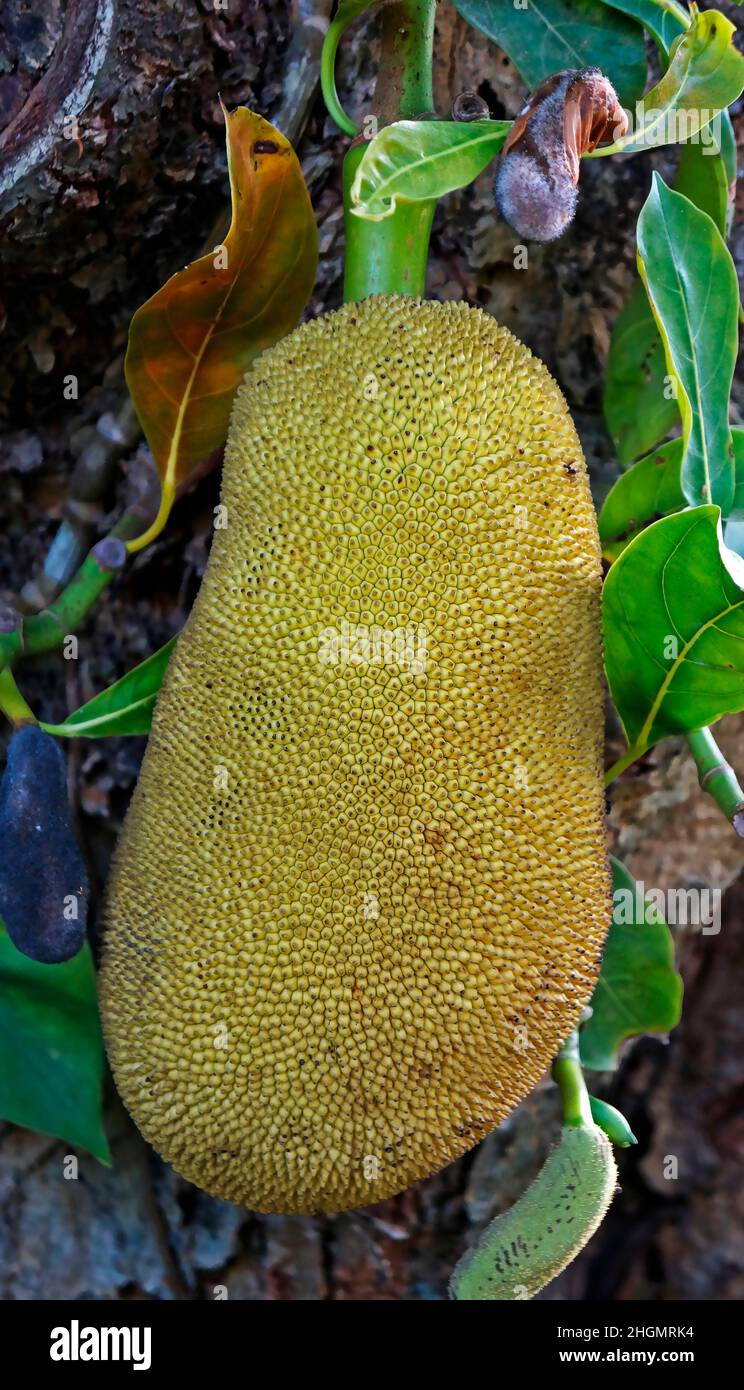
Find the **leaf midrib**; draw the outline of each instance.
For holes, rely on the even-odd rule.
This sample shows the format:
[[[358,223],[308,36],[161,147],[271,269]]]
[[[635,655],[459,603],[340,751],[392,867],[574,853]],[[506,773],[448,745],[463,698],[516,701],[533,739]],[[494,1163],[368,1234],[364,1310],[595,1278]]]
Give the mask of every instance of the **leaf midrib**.
[[[735,603],[729,604],[704,623],[686,643],[673,663],[661,684],[656,697],[652,704],[648,715],[635,742],[637,747],[646,748],[650,733],[672,680],[694,646],[707,630],[729,614],[744,606],[744,596]],[[665,563],[669,562],[676,551],[691,533],[692,527],[679,542]]]

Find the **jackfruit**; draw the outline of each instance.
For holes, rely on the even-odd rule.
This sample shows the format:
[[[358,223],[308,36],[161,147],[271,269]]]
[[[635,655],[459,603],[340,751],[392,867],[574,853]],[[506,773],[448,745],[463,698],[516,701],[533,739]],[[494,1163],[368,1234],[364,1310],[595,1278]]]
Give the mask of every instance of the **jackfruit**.
[[[256,361],[236,397],[226,453],[221,517],[200,594],[166,673],[140,778],[116,855],[106,911],[101,1010],[116,1083],[145,1138],[183,1175],[210,1192],[265,1213],[339,1210],[378,1201],[444,1166],[485,1136],[533,1086],[574,1025],[595,981],[610,913],[601,778],[600,550],[583,457],[565,402],[544,366],[504,328],[478,309],[391,296],[351,304],[300,327]]]
[[[618,1173],[610,1142],[604,1132],[594,1125],[563,1128],[561,1137],[532,1183],[515,1204],[488,1225],[474,1248],[466,1253],[454,1271],[450,1286],[451,1296],[460,1301],[513,1301],[532,1297],[556,1277],[572,1261],[601,1224],[614,1195]]]

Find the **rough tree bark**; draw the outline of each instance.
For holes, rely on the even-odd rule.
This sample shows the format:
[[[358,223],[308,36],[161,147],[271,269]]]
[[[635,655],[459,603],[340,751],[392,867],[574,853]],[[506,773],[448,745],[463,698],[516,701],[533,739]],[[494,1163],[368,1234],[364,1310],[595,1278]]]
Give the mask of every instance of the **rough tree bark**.
[[[227,187],[218,91],[228,107],[243,102],[280,121],[296,139],[292,108],[322,28],[310,25],[282,83],[291,31],[310,7],[234,0],[226,11],[206,1],[188,8],[166,0],[21,0],[0,18],[0,229],[5,267],[0,394],[1,525],[0,596],[38,600],[46,549],[63,515],[89,539],[149,463],[124,406],[122,359],[130,313],[165,277],[199,250],[225,206]],[[322,1219],[263,1218],[207,1197],[176,1177],[145,1147],[111,1092],[107,1116],[115,1163],[111,1172],[82,1156],[77,1183],[62,1179],[64,1145],[0,1124],[0,1298],[211,1298],[217,1285],[244,1299],[444,1298],[449,1271],[475,1227],[515,1198],[540,1164],[559,1118],[554,1090],[546,1084],[472,1154],[400,1197],[367,1211]],[[742,1298],[744,1287],[740,1170],[744,1149],[744,1052],[739,1004],[744,948],[740,931],[744,889],[732,889],[720,937],[681,930],[678,946],[688,989],[684,1022],[669,1044],[649,1039],[634,1047],[603,1092],[625,1110],[642,1142],[621,1156],[622,1191],[598,1236],[544,1298]],[[558,245],[530,248],[529,269],[514,270],[514,235],[495,216],[487,176],[440,207],[435,225],[428,293],[481,303],[544,357],[566,390],[601,497],[615,469],[601,414],[601,380],[612,323],[633,282],[633,230],[648,178],[649,159],[595,162],[584,170],[577,224]],[[211,476],[178,505],[165,536],[140,557],[87,622],[77,664],[48,659],[24,668],[24,691],[43,717],[54,720],[131,667],[180,627],[204,571],[217,479]],[[729,885],[742,867],[741,843],[696,788],[693,767],[683,748],[670,743],[628,774],[614,794],[610,828],[613,845],[646,886]],[[81,828],[98,897],[142,751],[142,739],[74,747],[70,761]],[[442,3],[439,16],[436,81],[438,111],[445,113],[459,90],[476,87],[497,116],[514,116],[526,95],[513,66]],[[339,303],[341,263],[340,157],[345,144],[316,101],[299,146],[320,225],[322,268],[310,314]],[[362,24],[344,48],[343,79],[353,113],[368,108],[374,68],[372,29]],[[736,763],[744,722],[730,719],[723,726],[724,749]],[[76,460],[91,464],[92,486],[69,488]],[[78,399],[64,399],[63,381],[77,376]],[[667,1155],[678,1157],[678,1179],[664,1177]],[[674,156],[663,152],[655,161],[670,169]],[[739,223],[733,249],[744,251]]]

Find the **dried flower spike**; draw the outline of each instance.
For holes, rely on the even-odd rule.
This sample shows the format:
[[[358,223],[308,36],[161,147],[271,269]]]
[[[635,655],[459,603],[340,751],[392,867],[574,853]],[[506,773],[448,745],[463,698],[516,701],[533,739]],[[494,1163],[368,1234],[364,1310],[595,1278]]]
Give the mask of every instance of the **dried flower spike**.
[[[591,151],[604,141],[617,138],[627,131],[628,121],[609,80],[595,67],[576,70],[566,70],[553,75],[540,84],[516,120],[505,144],[494,184],[496,203],[502,215],[520,236],[530,240],[548,242],[560,236],[570,224],[575,213],[581,155]]]

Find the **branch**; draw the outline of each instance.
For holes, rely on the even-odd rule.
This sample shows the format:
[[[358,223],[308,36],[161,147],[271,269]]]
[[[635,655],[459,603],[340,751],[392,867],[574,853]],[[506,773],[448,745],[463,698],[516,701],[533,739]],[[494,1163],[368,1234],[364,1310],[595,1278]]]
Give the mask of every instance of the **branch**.
[[[732,825],[737,835],[744,839],[744,793],[737,779],[736,774],[721,752],[709,728],[705,727],[687,735],[686,740],[696,765],[701,789],[711,797]]]
[[[376,223],[357,216],[351,209],[350,191],[366,146],[361,139],[350,148],[344,161],[344,223],[346,240],[344,302],[357,302],[372,295],[396,294],[419,298],[424,292],[430,232],[436,200],[399,204],[392,215]],[[382,35],[380,64],[375,91],[375,116],[380,127],[402,119],[414,119],[433,112],[433,47],[436,0],[396,0],[382,11]]]

